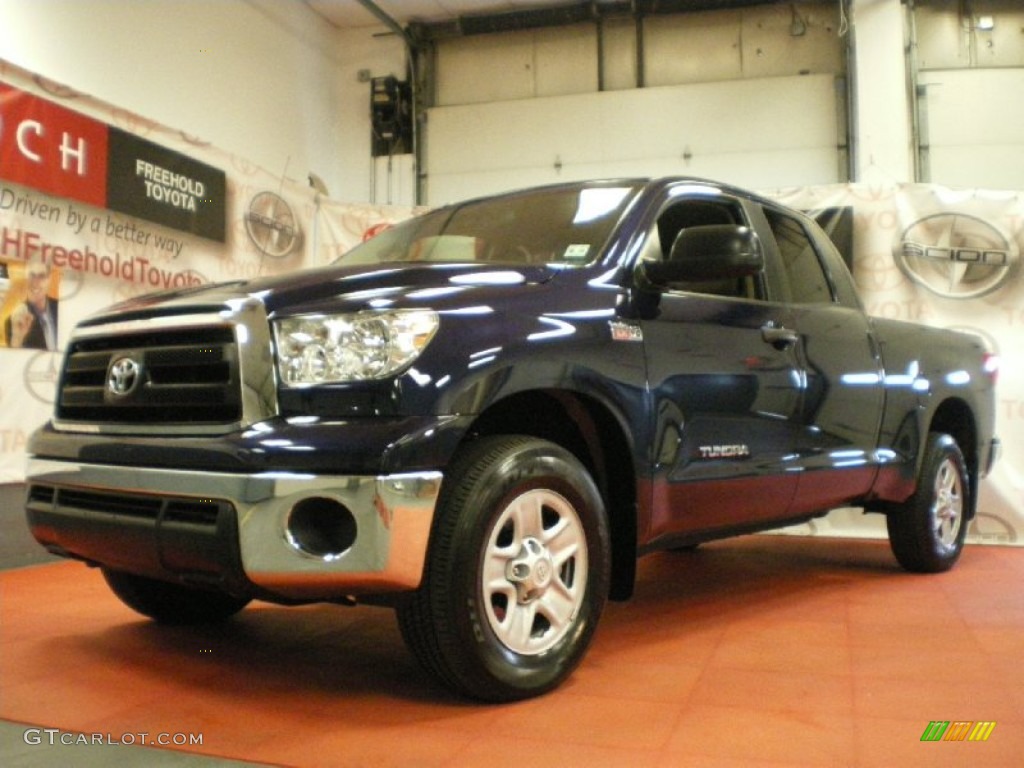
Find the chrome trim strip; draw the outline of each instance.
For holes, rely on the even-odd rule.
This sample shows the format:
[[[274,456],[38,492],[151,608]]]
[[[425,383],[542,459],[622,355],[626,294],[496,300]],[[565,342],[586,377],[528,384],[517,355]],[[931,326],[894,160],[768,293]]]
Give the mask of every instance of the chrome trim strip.
[[[141,494],[220,499],[233,503],[237,513],[243,571],[253,583],[283,597],[295,599],[327,599],[368,593],[410,590],[420,586],[431,528],[442,477],[440,471],[378,476],[322,476],[285,473],[267,473],[253,475],[99,465],[30,458],[27,483]],[[357,534],[353,547],[335,558],[316,558],[291,546],[284,531],[289,512],[297,502],[310,497],[327,497],[347,506],[356,520]]]

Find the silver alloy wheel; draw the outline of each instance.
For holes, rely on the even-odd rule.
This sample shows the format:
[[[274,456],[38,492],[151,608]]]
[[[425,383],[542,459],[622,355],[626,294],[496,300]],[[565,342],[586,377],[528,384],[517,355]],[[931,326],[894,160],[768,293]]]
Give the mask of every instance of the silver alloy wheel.
[[[529,490],[514,498],[501,513],[491,531],[482,557],[481,586],[489,626],[499,641],[510,651],[523,655],[537,655],[551,648],[570,631],[584,603],[588,572],[587,544],[584,529],[577,511],[564,497],[548,489]]]
[[[955,463],[947,457],[941,464],[935,477],[934,492],[934,501],[931,509],[933,529],[938,543],[944,550],[949,551],[956,547],[961,526],[963,522],[963,491],[959,473]]]

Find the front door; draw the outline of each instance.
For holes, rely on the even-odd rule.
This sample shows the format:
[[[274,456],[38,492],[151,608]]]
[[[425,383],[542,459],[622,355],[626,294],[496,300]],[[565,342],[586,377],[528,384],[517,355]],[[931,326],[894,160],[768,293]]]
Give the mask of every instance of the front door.
[[[748,277],[719,284],[672,285],[652,296],[640,320],[644,341],[654,429],[651,513],[645,540],[697,537],[706,532],[785,519],[797,487],[797,473],[789,471],[797,441],[804,380],[798,357],[798,341],[792,316],[785,305],[764,301],[764,279]],[[743,205],[727,198],[712,200],[675,200],[660,213],[641,258],[662,258],[679,228],[704,224],[746,224]]]

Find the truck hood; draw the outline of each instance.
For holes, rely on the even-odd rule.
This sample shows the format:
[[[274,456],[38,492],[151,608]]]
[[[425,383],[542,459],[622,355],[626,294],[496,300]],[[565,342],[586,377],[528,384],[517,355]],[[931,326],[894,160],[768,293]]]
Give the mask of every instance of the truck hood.
[[[466,300],[469,292],[483,293],[506,292],[511,288],[548,282],[560,270],[546,265],[520,266],[512,265],[390,263],[370,266],[336,266],[302,271],[295,274],[214,284],[175,291],[148,294],[114,306],[103,312],[104,319],[109,320],[111,315],[153,314],[163,310],[179,312],[188,307],[217,305],[228,299],[248,295],[261,300],[270,316],[322,312],[348,312],[363,309],[405,306],[449,306]]]

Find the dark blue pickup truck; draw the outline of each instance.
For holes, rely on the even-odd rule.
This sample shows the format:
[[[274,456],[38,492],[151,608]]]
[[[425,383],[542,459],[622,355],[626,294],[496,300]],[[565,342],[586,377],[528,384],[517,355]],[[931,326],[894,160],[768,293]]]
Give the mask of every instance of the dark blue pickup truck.
[[[886,515],[894,557],[910,571],[943,571],[958,559],[983,477],[999,452],[994,433],[995,360],[974,336],[865,317],[845,264],[823,231],[807,217],[741,190],[696,179],[606,181],[552,186],[444,207],[398,225],[348,253],[335,266],[292,275],[149,296],[114,307],[78,325],[66,349],[53,420],[33,435],[26,504],[31,531],[49,550],[99,567],[119,599],[160,622],[201,622],[227,618],[254,598],[284,603],[370,601],[394,606],[403,636],[414,655],[445,684],[474,698],[503,702],[547,692],[571,673],[590,643],[606,600],[630,597],[638,555],[795,523],[850,505]]]

